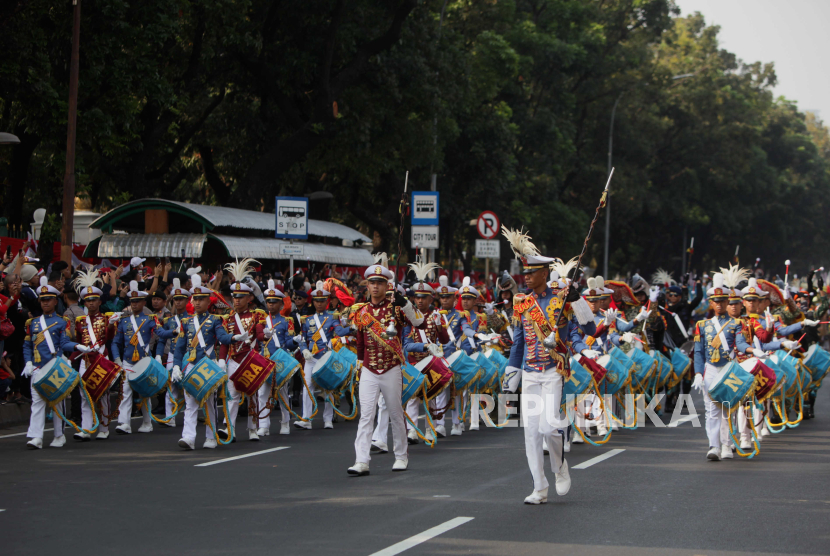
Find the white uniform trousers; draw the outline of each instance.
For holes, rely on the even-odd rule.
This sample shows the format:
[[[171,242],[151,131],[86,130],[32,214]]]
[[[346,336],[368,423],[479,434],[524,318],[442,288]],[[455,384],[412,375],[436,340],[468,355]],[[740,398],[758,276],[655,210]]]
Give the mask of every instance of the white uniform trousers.
[[[118,420],[120,425],[130,425],[133,406],[133,391],[129,383],[129,379],[133,374],[133,363],[124,361],[121,366],[124,371],[122,383],[122,400],[119,407],[119,415]],[[143,424],[147,425],[151,424],[151,418],[150,413],[147,408],[150,404],[151,403],[142,404],[141,409],[143,420]]]
[[[742,441],[746,440],[751,441],[752,439],[752,433],[746,411],[742,408],[738,412],[738,427],[740,431]],[[764,423],[763,412],[759,409],[753,403],[750,411],[752,412],[756,437],[760,439],[761,427]]]
[[[237,362],[232,359],[227,359],[227,373],[228,378],[227,382],[228,400],[228,418],[235,427],[240,403],[243,394],[235,389],[234,383],[229,378],[235,373],[239,366]],[[249,399],[248,408],[247,429],[255,429],[253,416],[256,409]],[[234,433],[238,435],[239,431],[236,429]],[[227,428],[227,423],[224,424]]]
[[[452,410],[452,425],[463,424],[465,416],[466,410],[465,402],[469,404],[469,397],[466,389],[459,394],[455,396],[455,402],[454,407]]]
[[[46,416],[48,409],[48,405],[46,401],[34,387],[34,374],[30,380],[31,392],[32,400],[29,427],[27,433],[27,437],[32,439],[36,438],[43,439]],[[53,411],[54,438],[58,438],[64,434],[63,427],[63,421],[58,415],[57,411]],[[62,400],[56,407],[61,413],[65,414],[64,409],[64,403]]]
[[[413,424],[418,425],[420,410],[421,399],[414,397],[407,402],[406,409],[406,413]],[[406,425],[408,430],[412,428],[412,426],[407,420]],[[428,427],[425,420],[425,425],[423,430],[426,431]]]
[[[303,390],[304,391],[302,408],[303,412],[302,415],[304,419],[309,419],[313,412],[313,401],[311,397],[314,392],[309,392],[304,386]],[[313,390],[314,386],[312,379],[312,375],[318,361],[316,358],[312,358],[311,361],[306,361],[303,370],[306,384]],[[334,413],[333,406],[326,400],[323,413],[323,419],[325,423],[332,422]]]
[[[543,439],[550,450],[550,460],[552,471],[557,474],[564,459],[563,447],[565,430],[569,424],[562,417],[560,409],[563,389],[563,378],[554,368],[543,372],[529,372],[523,369],[522,376],[521,413],[524,429],[526,455],[534,483],[534,490],[542,490],[548,488],[549,484],[544,471]]]
[[[408,449],[401,399],[402,389],[402,380],[401,367],[398,365],[380,375],[373,373],[364,367],[361,371],[361,376],[359,385],[360,417],[355,444],[356,462],[368,464],[371,458],[370,451],[372,430],[379,396],[383,394],[391,422],[394,445],[394,452],[396,459],[407,459]]]
[[[281,423],[289,423],[291,414],[290,415],[289,405],[291,402],[289,396],[289,385],[288,383],[280,389],[281,397],[279,402],[281,414]]]
[[[198,425],[199,402],[184,389],[185,405],[183,430],[182,437],[188,440],[195,442],[197,425]],[[216,414],[216,394],[215,392],[206,399],[204,407],[208,418],[213,427],[217,427]],[[213,433],[206,418],[205,426],[206,432],[206,438],[213,438]],[[186,376],[194,364],[188,364],[182,373]]]
[[[429,403],[430,408],[444,411],[450,402],[450,393],[451,387],[448,386],[432,400]],[[444,415],[442,414],[441,418],[434,420],[434,424],[436,427],[444,425]]]
[[[81,428],[87,430],[91,430],[94,423],[94,414],[95,408],[91,407],[86,396],[81,394],[81,409],[82,413]],[[104,420],[103,415],[110,415],[110,393],[108,388],[99,401],[102,408],[102,417],[100,420],[98,431],[108,430],[109,422]],[[79,373],[82,378],[85,375],[87,368],[85,359],[81,358]]]
[[[387,444],[388,439],[389,419],[389,415],[383,394],[378,397],[377,406],[377,424],[372,435],[372,441]]]
[[[261,414],[266,416],[257,418],[258,423],[257,428],[261,428],[270,429],[270,412],[265,409],[269,400],[271,391],[271,386],[267,381],[258,389],[257,396],[257,415]],[[249,414],[251,411],[250,406],[249,408]]]
[[[170,395],[176,396],[176,399],[181,399],[182,391],[178,383],[174,383],[170,382],[170,388],[166,393],[164,398],[165,400],[165,418],[169,419],[173,412],[175,406],[173,397]],[[166,367],[168,371],[168,376],[172,375],[172,369],[174,365],[172,351],[168,357],[168,361]]]
[[[712,400],[708,394],[709,388],[715,384],[719,375],[720,369],[706,362],[704,370],[704,397],[706,430],[710,448],[719,448],[724,445],[729,446],[734,446],[729,433],[729,424],[726,415],[726,410]]]

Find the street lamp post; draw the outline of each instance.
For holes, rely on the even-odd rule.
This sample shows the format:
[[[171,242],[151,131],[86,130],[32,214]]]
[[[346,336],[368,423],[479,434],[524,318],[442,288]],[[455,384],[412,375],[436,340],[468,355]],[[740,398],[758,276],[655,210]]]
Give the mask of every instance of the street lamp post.
[[[75,158],[76,136],[77,106],[79,70],[80,0],[73,0],[73,34],[70,67],[69,98],[67,143],[62,210],[63,216],[61,236],[61,260],[71,265],[72,246],[74,218],[75,176]]]

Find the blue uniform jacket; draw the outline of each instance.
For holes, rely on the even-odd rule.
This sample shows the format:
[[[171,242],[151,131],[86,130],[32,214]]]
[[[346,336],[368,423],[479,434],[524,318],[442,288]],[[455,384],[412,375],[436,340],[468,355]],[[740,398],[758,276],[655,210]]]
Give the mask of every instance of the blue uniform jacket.
[[[329,311],[324,311],[320,313],[316,313],[328,343],[323,340],[322,333],[315,341],[313,337],[317,330],[317,325],[314,314],[307,316],[302,323],[300,348],[303,350],[309,349],[314,355],[315,359],[318,359],[328,351],[330,343],[335,336],[349,336],[352,332],[351,328],[341,326],[339,320]]]
[[[232,342],[232,336],[225,328],[221,316],[205,313],[200,315],[193,315],[182,320],[182,331],[176,339],[174,357],[174,365],[183,370],[188,363],[196,363],[206,356],[215,361],[217,357],[214,347],[217,343],[228,345]],[[205,345],[204,349],[198,341],[193,342],[194,338],[197,338],[197,330],[201,332]],[[199,321],[198,328],[195,320]],[[195,346],[191,347],[194,342]]]
[[[268,315],[271,319],[271,324],[274,330],[274,335],[266,342],[261,342],[262,348],[262,355],[267,358],[278,349],[282,348],[287,351],[292,352],[297,348],[297,344],[293,338],[293,319],[284,317],[278,314],[276,315]],[[268,327],[268,316],[262,322],[263,329]],[[279,342],[279,348],[277,344],[277,339]]]
[[[477,317],[474,313],[470,315],[470,321],[468,321],[467,312],[451,309],[445,316],[448,323],[448,330],[451,330],[455,337],[457,342],[461,340],[461,348],[469,355],[475,351],[464,331],[474,334],[476,332],[478,325]],[[443,346],[444,356],[446,358],[458,349],[455,342],[454,344],[452,340]],[[472,340],[475,345],[478,345],[476,340],[473,336]]]
[[[747,348],[751,347],[747,342],[742,332],[742,326],[741,322],[726,315],[715,317],[722,326],[722,331],[728,346],[719,345],[716,349],[712,344],[717,336],[715,326],[711,319],[702,320],[697,323],[695,330],[694,361],[696,373],[704,373],[705,364],[708,363],[716,367],[722,367],[730,361],[730,355],[733,349],[737,349],[741,353],[746,353]]]
[[[147,355],[152,355],[149,353],[151,336],[158,326],[154,315],[146,315],[141,313],[135,316],[135,319],[139,334],[143,341],[144,347],[137,343],[134,347],[130,342],[135,334],[131,320],[129,316],[123,316],[118,323],[115,335],[112,342],[112,352],[113,360],[119,358],[124,362],[133,362],[138,360]],[[137,352],[138,358],[134,357],[134,352]]]
[[[44,339],[35,346],[35,342],[39,333],[43,331],[41,326],[40,317],[29,319],[25,326],[26,333],[23,345],[23,354],[26,363],[32,362],[36,368],[41,368],[55,357],[61,355],[61,351],[66,352],[71,352],[75,350],[76,343],[70,340],[70,321],[55,313],[44,316],[47,330],[44,334],[49,334],[55,349],[55,354],[50,353],[48,342]],[[35,352],[39,353],[39,357],[35,358]]]

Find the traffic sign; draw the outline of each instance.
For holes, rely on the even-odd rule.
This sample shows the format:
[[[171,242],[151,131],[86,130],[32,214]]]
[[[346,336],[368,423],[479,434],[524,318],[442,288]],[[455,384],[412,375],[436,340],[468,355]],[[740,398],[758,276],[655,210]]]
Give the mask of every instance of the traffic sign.
[[[308,240],[308,198],[304,197],[276,197],[275,210],[275,216],[276,220],[275,229],[275,237],[281,239],[297,239]]]
[[[475,257],[481,259],[500,259],[500,244],[499,240],[485,240],[477,239],[475,246]]]
[[[304,255],[304,246],[301,244],[281,244],[279,249],[280,255],[296,256],[301,257]]]
[[[439,225],[439,192],[435,191],[413,191],[412,195],[411,216],[411,226],[435,226]]]
[[[411,248],[434,249],[439,248],[439,226],[411,226]]]
[[[490,240],[496,237],[498,233],[500,225],[499,219],[493,211],[484,211],[479,216],[477,222],[477,230],[482,239]]]

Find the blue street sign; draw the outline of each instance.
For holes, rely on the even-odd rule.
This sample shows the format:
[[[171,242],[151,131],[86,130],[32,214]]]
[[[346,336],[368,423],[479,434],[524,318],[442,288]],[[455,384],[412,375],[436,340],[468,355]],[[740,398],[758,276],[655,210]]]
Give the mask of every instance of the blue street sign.
[[[435,226],[439,225],[439,192],[435,191],[413,191],[412,195],[411,214],[411,226]]]
[[[275,210],[275,237],[279,239],[291,239],[308,240],[308,198],[304,197],[276,197]]]

